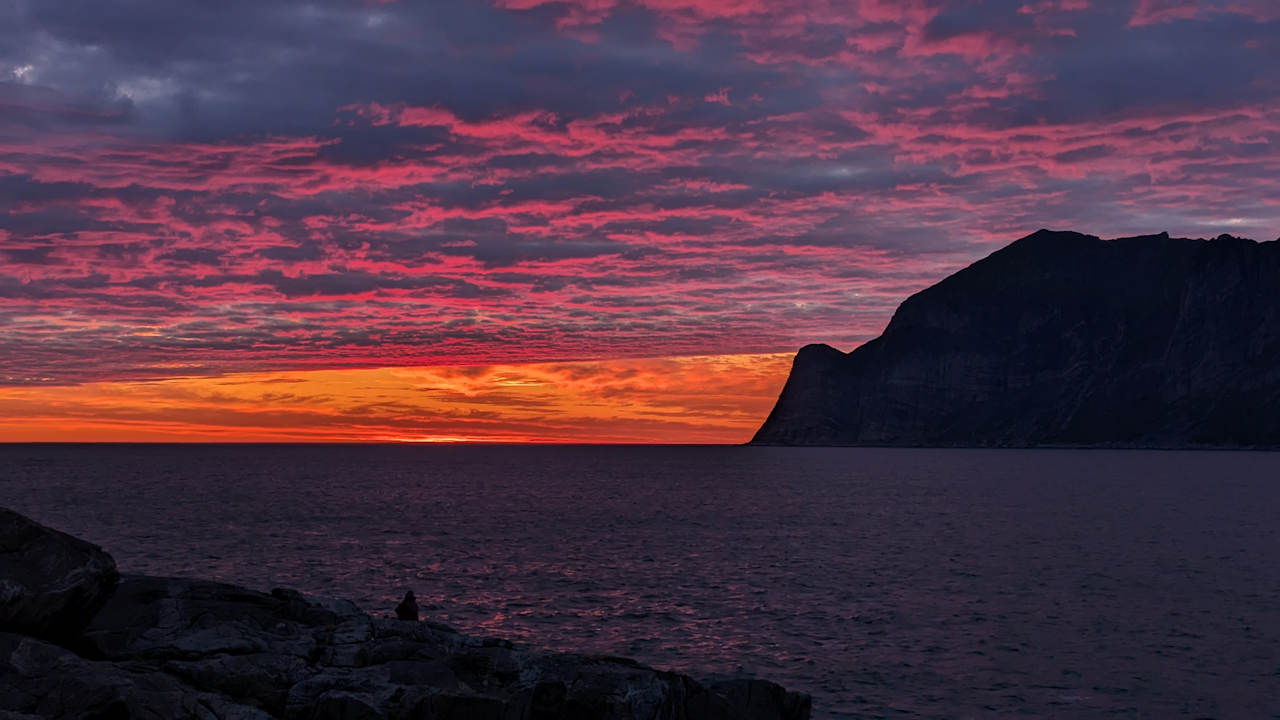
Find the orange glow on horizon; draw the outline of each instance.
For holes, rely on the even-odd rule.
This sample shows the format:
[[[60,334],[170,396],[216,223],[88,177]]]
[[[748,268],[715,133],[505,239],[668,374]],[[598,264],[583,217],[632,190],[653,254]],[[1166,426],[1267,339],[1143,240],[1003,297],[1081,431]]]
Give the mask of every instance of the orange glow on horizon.
[[[13,386],[0,388],[0,442],[393,442],[592,443],[744,443],[767,415],[786,377],[792,356],[788,353],[460,367],[452,366],[269,372],[56,386]]]

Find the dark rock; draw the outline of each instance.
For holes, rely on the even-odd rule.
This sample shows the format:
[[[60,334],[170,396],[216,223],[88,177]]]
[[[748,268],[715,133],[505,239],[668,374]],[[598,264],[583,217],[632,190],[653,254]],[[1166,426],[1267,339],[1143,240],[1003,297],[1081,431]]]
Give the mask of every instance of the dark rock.
[[[0,634],[0,711],[50,719],[177,719],[181,718],[267,720],[269,715],[210,694],[200,692],[159,671],[86,660],[66,650],[34,638],[10,634]]]
[[[299,657],[266,653],[256,653],[247,655],[216,655],[202,660],[165,662],[159,665],[166,672],[194,687],[223,695],[240,703],[260,709],[274,716],[283,716],[291,688],[316,674],[316,670]]]
[[[480,696],[441,693],[427,695],[410,708],[405,717],[414,717],[431,718],[435,720],[523,720],[523,715],[509,703],[498,699]]]
[[[96,657],[111,660],[196,660],[216,655],[281,654],[307,658],[320,650],[316,629],[331,633],[339,617],[318,607],[299,612],[299,607],[278,597],[216,582],[125,575],[114,594],[83,632],[87,650]]]
[[[46,527],[10,510],[0,508],[0,631],[19,633],[63,643],[75,637],[106,599],[116,584],[118,576],[113,559],[98,546]]]
[[[1171,238],[1164,234],[1106,241],[1077,233],[1041,231],[1018,241],[904,301],[881,336],[846,354],[822,345],[801,349],[777,404],[752,441],[759,444],[957,446],[1280,447],[1280,242],[1260,243],[1224,235],[1210,241]]]
[[[811,709],[811,701],[808,696],[796,693],[788,692],[776,684],[752,678],[740,678],[711,683],[710,691],[723,698],[728,712],[727,717],[739,720],[767,720],[777,718],[785,718],[789,720],[803,720],[809,717]]]
[[[562,681],[545,681],[539,683],[534,687],[530,702],[530,720],[553,720],[563,717],[567,700],[567,687]]]

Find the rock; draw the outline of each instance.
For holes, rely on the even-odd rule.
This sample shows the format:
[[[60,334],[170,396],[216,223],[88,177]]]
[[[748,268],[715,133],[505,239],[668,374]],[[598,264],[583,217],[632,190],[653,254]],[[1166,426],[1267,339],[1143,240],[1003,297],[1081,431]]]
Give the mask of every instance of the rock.
[[[18,633],[64,643],[75,637],[107,598],[117,582],[118,575],[113,559],[99,547],[44,526],[10,510],[0,508],[0,631]]]
[[[0,634],[0,711],[17,717],[184,718],[323,720],[396,720],[414,718],[441,720],[526,720],[542,718],[598,718],[602,720],[806,720],[809,698],[764,681],[734,681],[705,686],[686,676],[651,669],[630,660],[538,651],[501,640],[468,637],[437,623],[371,617],[347,601],[314,599],[283,588],[265,594],[223,583],[127,575],[71,644],[83,657],[29,636]]]
[[[33,717],[61,720],[132,718],[156,720],[190,718],[205,720],[268,720],[269,715],[210,694],[200,692],[159,671],[86,660],[64,649],[30,637],[0,633],[0,717],[7,712],[12,717]]]
[[[629,660],[540,652],[499,640],[471,638],[434,624],[368,617],[334,601],[315,601],[290,591],[257,593],[222,583],[126,576],[115,594],[85,631],[86,646],[101,658],[160,669],[198,689],[282,718],[527,718],[532,716],[670,720],[700,718],[807,718],[808,698],[766,682],[740,687],[732,684],[707,688],[684,676],[652,670]],[[779,714],[769,715],[763,708],[774,708]]]
[[[1210,241],[1171,238],[1165,234],[1106,241],[1079,233],[1038,231],[903,301],[882,335],[847,354],[819,344],[801,349],[778,401],[752,443],[795,445],[1212,447],[1280,447],[1280,242],[1260,243],[1224,235]]]
[[[802,720],[809,717],[811,709],[811,699],[806,695],[790,692],[773,683],[752,678],[736,678],[710,684],[711,692],[723,699],[728,713],[726,717],[738,720],[767,720],[777,718],[786,718],[790,720]]]
[[[199,660],[166,662],[160,665],[164,671],[192,686],[220,694],[278,717],[284,713],[291,688],[316,674],[316,670],[299,657],[266,653],[256,653],[248,655],[218,655]]]
[[[223,583],[169,578],[125,576],[112,596],[83,632],[86,651],[95,657],[111,660],[195,660],[221,654],[244,655],[255,653],[283,654],[306,658],[319,650],[315,627],[328,630],[337,625],[338,617],[325,609]]]

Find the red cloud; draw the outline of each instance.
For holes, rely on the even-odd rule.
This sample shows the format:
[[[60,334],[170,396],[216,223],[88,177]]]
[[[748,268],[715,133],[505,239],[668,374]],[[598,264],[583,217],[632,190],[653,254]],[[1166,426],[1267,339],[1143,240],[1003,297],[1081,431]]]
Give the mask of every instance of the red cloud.
[[[1259,22],[1268,22],[1280,19],[1280,6],[1270,0],[1239,0],[1228,2],[1216,1],[1204,2],[1200,0],[1139,0],[1128,24],[1132,27],[1140,27],[1165,22],[1202,18],[1215,14],[1232,14],[1245,16]]]

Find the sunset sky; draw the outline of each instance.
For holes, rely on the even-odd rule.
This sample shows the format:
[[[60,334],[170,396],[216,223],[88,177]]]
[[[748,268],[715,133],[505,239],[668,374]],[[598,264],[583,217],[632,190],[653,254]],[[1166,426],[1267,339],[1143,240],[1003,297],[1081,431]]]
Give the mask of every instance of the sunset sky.
[[[1268,241],[1280,233],[1280,3],[1270,0],[465,0],[350,2],[11,0],[0,11],[0,440],[257,440],[745,442],[768,411],[798,346],[818,341],[848,350],[878,334],[902,298],[1041,226],[1111,236],[1161,232],[1193,237],[1230,233]]]

